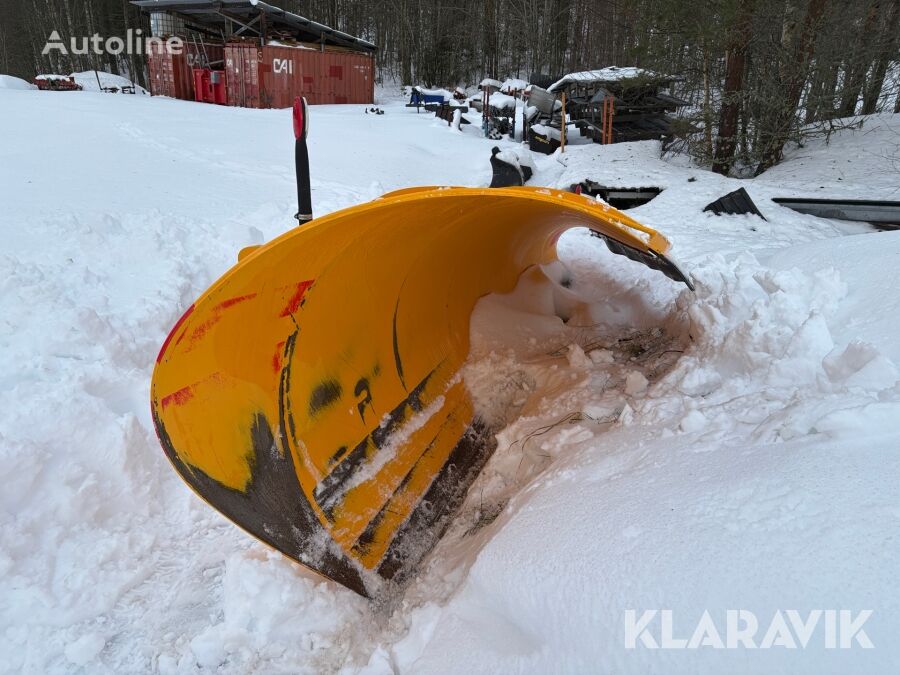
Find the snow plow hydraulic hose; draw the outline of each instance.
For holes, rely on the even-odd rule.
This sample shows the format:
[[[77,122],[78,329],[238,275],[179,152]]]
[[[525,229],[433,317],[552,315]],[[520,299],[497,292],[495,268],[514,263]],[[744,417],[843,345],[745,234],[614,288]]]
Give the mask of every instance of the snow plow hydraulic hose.
[[[482,295],[511,291],[525,268],[556,259],[556,241],[567,228],[587,226],[615,252],[626,255],[689,285],[687,279],[667,257],[668,240],[624,214],[584,196],[541,188],[510,188],[418,188],[405,190],[317,219],[251,251],[197,300],[177,323],[160,351],[152,381],[152,413],[162,446],[179,473],[197,494],[250,534],[297,561],[363,595],[379,595],[387,581],[402,583],[436,542],[495,446],[492,434],[479,419],[458,372],[469,352],[469,315]]]

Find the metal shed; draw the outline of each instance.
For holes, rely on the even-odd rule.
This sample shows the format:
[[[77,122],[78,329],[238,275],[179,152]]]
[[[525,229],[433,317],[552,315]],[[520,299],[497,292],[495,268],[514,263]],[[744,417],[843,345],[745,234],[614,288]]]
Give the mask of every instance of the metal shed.
[[[227,105],[258,108],[289,107],[295,96],[306,96],[310,103],[371,103],[374,99],[374,44],[367,41],[258,0],[130,0],[149,16],[154,37],[180,36],[186,40],[186,54],[173,55],[158,46],[148,56],[152,93],[190,100],[195,98],[192,68],[205,68],[220,71],[225,83]]]

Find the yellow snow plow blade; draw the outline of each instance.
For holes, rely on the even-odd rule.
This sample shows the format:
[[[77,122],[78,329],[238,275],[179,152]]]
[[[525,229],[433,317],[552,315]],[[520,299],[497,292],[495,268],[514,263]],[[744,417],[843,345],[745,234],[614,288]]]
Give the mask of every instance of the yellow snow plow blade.
[[[624,254],[689,283],[665,255],[669,245],[665,238],[619,212],[582,196],[546,189],[419,188],[392,193],[374,201],[325,216],[242,255],[240,261],[199,298],[174,327],[161,350],[152,380],[152,412],[161,443],[179,473],[202,498],[252,535],[299,562],[363,595],[376,595],[386,581],[403,582],[440,536],[494,447],[492,432],[480,421],[458,372],[469,352],[469,318],[477,299],[489,293],[510,291],[526,267],[555,260],[557,239],[568,227],[590,227],[614,252]]]

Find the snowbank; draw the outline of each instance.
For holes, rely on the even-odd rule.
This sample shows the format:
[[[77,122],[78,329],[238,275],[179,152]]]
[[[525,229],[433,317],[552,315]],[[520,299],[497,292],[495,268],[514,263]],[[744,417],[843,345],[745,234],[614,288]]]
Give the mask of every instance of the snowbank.
[[[477,389],[492,406],[512,400],[501,394],[511,389],[518,398],[512,424],[499,434],[500,446],[476,491],[483,504],[505,482],[505,507],[480,536],[485,543],[447,603],[413,613],[408,638],[394,644],[392,654],[400,672],[443,673],[452,662],[454,672],[630,672],[889,671],[896,654],[892,636],[898,628],[900,594],[888,593],[899,551],[884,549],[884,518],[900,500],[900,460],[895,447],[900,428],[900,385],[897,370],[879,344],[838,343],[827,326],[848,304],[847,286],[834,270],[772,270],[748,254],[730,261],[716,257],[693,270],[697,293],[681,292],[667,321],[668,340],[658,344],[653,332],[634,334],[632,358],[623,360],[616,342],[597,321],[610,316],[608,307],[587,307],[590,327],[568,350],[549,352],[548,324],[561,307],[532,289],[524,295],[538,301],[529,307],[514,299],[518,317],[512,321],[493,307],[480,317],[499,345],[498,320],[532,350],[473,364]],[[671,609],[676,617],[675,637],[687,641],[706,610],[725,637],[728,609],[753,611],[763,626],[753,639],[759,647],[775,612],[797,609],[874,609],[865,633],[879,649],[842,652],[827,648],[824,619],[805,650],[662,650],[627,646],[626,611]],[[856,239],[870,253],[889,245],[893,254],[900,253],[899,234],[889,242],[866,237]],[[897,315],[880,315],[880,327],[897,329]],[[575,247],[571,238],[565,250],[581,258],[588,240]],[[647,308],[617,302],[618,307],[645,316]],[[615,291],[622,281],[606,280],[605,289]],[[662,639],[658,617],[650,636]],[[664,354],[684,351],[673,364]]]
[[[818,198],[877,199],[897,201],[900,197],[898,190],[900,167],[900,115],[885,113],[861,118],[838,120],[843,123],[862,122],[859,130],[847,129],[836,132],[830,136],[807,139],[802,148],[789,144],[785,154],[788,160],[766,171],[754,182],[780,188],[779,196]]]
[[[833,240],[825,240],[774,253],[766,261],[768,265],[781,269],[795,267],[811,275],[820,269],[836,269],[848,288],[847,298],[828,319],[828,326],[836,341],[842,344],[848,344],[856,340],[876,345],[878,350],[894,363],[900,364],[900,342],[891,317],[900,317],[900,294],[892,292],[877,292],[893,288],[897,266],[900,261],[899,232],[879,232],[842,238],[838,247]],[[884,369],[884,362],[877,365]]]
[[[13,76],[0,74],[0,89],[7,90],[37,90],[36,86],[22,79]]]

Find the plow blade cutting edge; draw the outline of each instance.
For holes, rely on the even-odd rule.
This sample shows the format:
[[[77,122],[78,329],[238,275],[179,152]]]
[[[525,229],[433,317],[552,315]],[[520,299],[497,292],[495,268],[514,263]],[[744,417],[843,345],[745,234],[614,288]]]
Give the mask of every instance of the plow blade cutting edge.
[[[583,225],[604,239],[611,250],[642,262],[681,282],[690,283],[666,256],[667,239],[617,211],[581,195],[528,187],[503,189],[421,188],[405,190],[317,219],[249,252],[192,305],[171,331],[157,358],[151,389],[153,417],[162,446],[180,475],[202,498],[250,534],[306,566],[365,596],[375,596],[394,583],[403,583],[440,537],[494,448],[493,433],[480,421],[458,372],[469,353],[469,317],[477,300],[488,293],[511,291],[525,268],[556,259],[556,239],[569,228]]]

